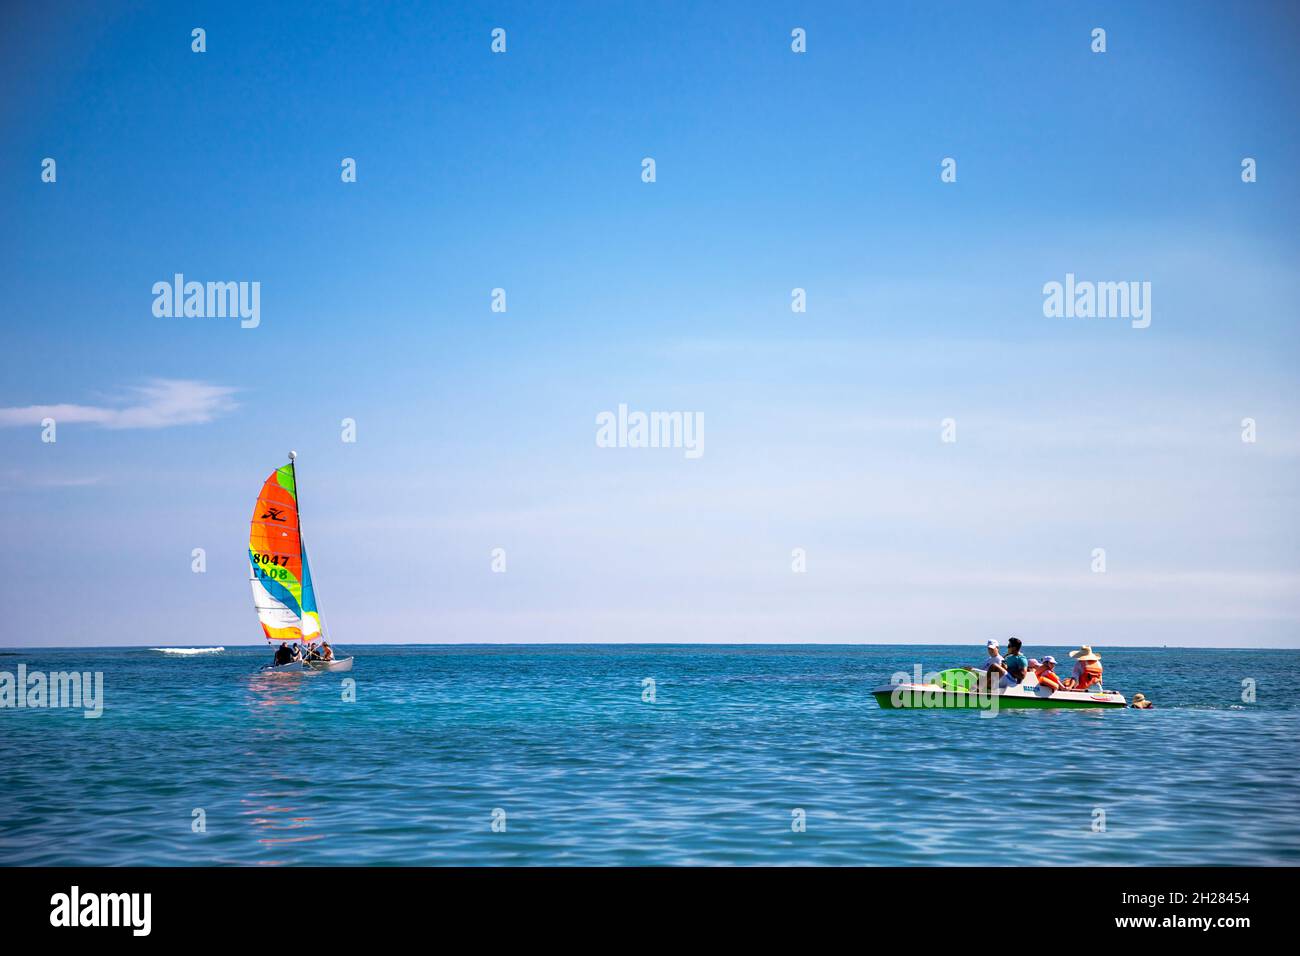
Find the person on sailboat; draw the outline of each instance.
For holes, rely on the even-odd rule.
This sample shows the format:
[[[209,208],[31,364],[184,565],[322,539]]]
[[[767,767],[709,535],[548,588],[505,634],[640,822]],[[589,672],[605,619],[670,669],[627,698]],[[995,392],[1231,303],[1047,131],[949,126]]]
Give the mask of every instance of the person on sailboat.
[[[292,654],[290,662],[301,662],[303,658],[301,645],[296,642],[292,646]]]
[[[277,666],[293,662],[293,655],[286,642],[282,642],[279,647],[275,652],[273,660],[273,664]]]
[[[321,659],[321,656],[315,643],[310,643],[307,648],[306,659],[308,661],[317,661]]]
[[[321,643],[320,659],[327,661],[334,661],[334,653],[328,642],[323,640]]]

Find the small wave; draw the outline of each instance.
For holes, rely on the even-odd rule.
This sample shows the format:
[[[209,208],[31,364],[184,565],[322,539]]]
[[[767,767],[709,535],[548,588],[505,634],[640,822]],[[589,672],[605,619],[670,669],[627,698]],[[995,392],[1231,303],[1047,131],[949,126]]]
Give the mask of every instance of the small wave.
[[[222,645],[217,647],[189,648],[151,648],[151,650],[167,654],[190,655],[208,654],[224,652],[225,648]]]

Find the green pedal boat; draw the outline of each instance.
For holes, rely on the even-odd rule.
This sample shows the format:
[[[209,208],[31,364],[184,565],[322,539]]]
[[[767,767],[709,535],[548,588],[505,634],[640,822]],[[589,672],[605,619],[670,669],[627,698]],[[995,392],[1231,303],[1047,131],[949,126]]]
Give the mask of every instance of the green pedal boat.
[[[977,692],[974,672],[958,668],[940,672],[928,683],[907,682],[886,684],[872,691],[880,706],[886,709],[969,709],[993,711],[1003,708],[1030,709],[1093,708],[1123,708],[1127,706],[1126,698],[1118,692],[1099,690],[1076,691],[1056,690],[1038,684],[1035,676],[1031,674],[1021,684],[995,688],[990,692]]]

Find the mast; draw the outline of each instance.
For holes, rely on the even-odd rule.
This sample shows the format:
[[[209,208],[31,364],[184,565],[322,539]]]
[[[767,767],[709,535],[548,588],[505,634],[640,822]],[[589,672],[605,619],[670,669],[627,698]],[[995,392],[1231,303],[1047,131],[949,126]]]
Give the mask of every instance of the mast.
[[[289,450],[289,460],[294,487],[295,503],[298,514],[298,525],[300,560],[305,556],[305,538],[303,532],[300,488],[296,475],[296,460],[297,454],[295,450]],[[311,595],[316,609],[316,613],[320,623],[320,636],[321,640],[327,640],[323,615],[319,612],[319,603],[315,594],[314,581],[311,586]],[[304,566],[307,561],[303,560]]]

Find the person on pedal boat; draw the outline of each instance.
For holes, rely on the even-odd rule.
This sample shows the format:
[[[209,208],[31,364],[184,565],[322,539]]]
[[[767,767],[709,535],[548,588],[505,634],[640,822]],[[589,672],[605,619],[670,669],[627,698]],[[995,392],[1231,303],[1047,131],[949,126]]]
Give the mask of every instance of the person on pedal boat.
[[[1039,685],[1046,687],[1052,691],[1061,690],[1064,686],[1061,680],[1054,670],[1056,659],[1048,654],[1040,661],[1030,660],[1030,669],[1036,674]]]
[[[979,675],[976,683],[983,688],[994,686],[992,682],[1006,677],[1007,673],[997,641],[991,640],[986,643],[987,659],[982,665],[970,666],[963,668]]]
[[[1094,688],[1100,689],[1103,670],[1100,658],[1089,645],[1083,645],[1080,649],[1069,652],[1069,656],[1076,660],[1072,676],[1064,681],[1066,689],[1074,691],[1082,691]]]
[[[1022,641],[1017,637],[1011,637],[1008,641],[1008,654],[1004,657],[1002,662],[1007,676],[1012,683],[1019,684],[1024,680],[1029,668],[1029,662],[1027,658],[1022,652]]]

